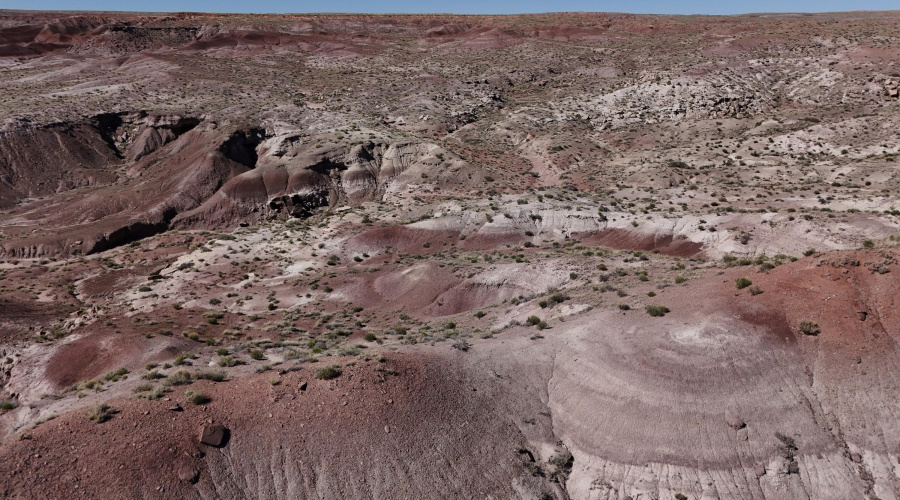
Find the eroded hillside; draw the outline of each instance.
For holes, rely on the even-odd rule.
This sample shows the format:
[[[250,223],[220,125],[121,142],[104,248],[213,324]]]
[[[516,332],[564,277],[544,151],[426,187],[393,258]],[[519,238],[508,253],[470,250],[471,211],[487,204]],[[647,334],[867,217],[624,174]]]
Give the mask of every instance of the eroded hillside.
[[[225,498],[828,499],[900,497],[898,264],[900,117],[900,16],[897,12],[709,17],[560,14],[497,17],[437,16],[60,14],[0,11],[0,430],[0,496],[12,498]]]

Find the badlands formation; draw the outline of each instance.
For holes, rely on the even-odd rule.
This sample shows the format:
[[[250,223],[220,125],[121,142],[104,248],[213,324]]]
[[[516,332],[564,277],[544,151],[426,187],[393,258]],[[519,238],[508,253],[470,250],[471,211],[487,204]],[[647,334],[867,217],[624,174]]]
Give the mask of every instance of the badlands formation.
[[[900,495],[900,199],[900,12],[702,17],[566,14],[497,17],[453,16],[127,14],[0,11],[0,498],[344,499],[348,498],[637,499],[899,499]]]

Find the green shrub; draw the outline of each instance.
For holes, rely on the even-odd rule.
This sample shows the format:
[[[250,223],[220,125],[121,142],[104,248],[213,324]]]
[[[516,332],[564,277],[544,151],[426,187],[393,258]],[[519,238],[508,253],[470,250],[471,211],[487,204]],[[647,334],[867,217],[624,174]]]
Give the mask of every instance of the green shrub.
[[[618,308],[621,310],[626,311],[631,310],[630,305],[626,304],[618,304]]]
[[[655,317],[661,317],[670,311],[666,306],[658,305],[646,305],[646,311],[650,316]]]
[[[258,349],[255,349],[250,352],[250,357],[254,360],[262,360],[264,359],[264,355],[262,351]]]
[[[206,395],[202,393],[188,390],[185,394],[187,401],[195,405],[202,405],[207,403],[212,400]]]
[[[338,366],[334,365],[329,365],[318,369],[315,374],[315,379],[325,380],[329,380],[334,379],[338,377],[342,374],[342,370]]]
[[[210,370],[208,371],[199,371],[195,373],[195,378],[199,380],[202,379],[218,382],[224,381],[227,377],[225,371],[220,371]]]
[[[377,338],[373,333],[366,333],[364,336],[364,340],[369,341],[367,342],[372,342],[378,339]]]
[[[223,356],[217,361],[218,366],[223,367],[231,367],[236,365],[236,363],[235,359],[231,356]]]
[[[821,331],[819,325],[811,321],[806,320],[799,322],[798,327],[799,331],[806,335],[810,335],[813,336],[818,335]]]
[[[169,375],[166,379],[166,383],[169,385],[184,385],[189,384],[193,382],[193,375],[189,372],[185,370],[179,370]]]
[[[742,277],[736,279],[736,288],[738,289],[742,289],[748,287],[752,285],[752,281],[746,278]]]
[[[529,326],[535,326],[541,323],[541,319],[537,316],[531,315],[533,316],[529,316],[526,320],[526,324]]]
[[[162,374],[155,370],[151,370],[153,371],[150,371],[146,374],[142,376],[143,379],[148,380],[155,380],[163,378],[166,376]]]
[[[121,368],[116,371],[106,374],[104,378],[107,381],[116,382],[121,379],[126,378],[126,376],[129,372],[126,368]]]
[[[90,408],[88,412],[88,418],[93,421],[97,423],[102,423],[108,421],[117,412],[106,404],[99,404]]]

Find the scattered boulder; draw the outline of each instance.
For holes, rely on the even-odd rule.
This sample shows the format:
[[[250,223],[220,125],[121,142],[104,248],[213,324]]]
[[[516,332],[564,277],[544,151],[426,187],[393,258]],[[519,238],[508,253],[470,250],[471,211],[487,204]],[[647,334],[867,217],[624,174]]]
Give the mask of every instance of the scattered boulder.
[[[865,311],[858,311],[857,314],[859,321],[866,321],[868,313]]]
[[[182,464],[178,469],[177,474],[179,479],[182,481],[188,482],[192,484],[196,483],[198,481],[200,472],[199,469],[192,465],[186,464]]]
[[[746,427],[746,423],[742,420],[738,418],[730,418],[727,422],[728,425],[733,429],[737,431],[745,427]]]
[[[209,446],[218,447],[224,446],[227,442],[230,433],[228,429],[222,425],[218,424],[212,425],[205,425],[202,430],[200,438],[201,443]]]

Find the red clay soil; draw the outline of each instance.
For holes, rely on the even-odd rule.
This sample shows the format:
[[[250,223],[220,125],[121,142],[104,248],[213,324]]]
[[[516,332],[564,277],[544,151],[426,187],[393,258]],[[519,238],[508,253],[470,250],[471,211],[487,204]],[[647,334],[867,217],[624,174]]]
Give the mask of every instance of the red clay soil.
[[[201,407],[186,402],[183,385],[163,400],[118,399],[107,402],[118,412],[108,422],[97,424],[87,419],[85,411],[70,412],[27,432],[0,449],[0,496],[11,499],[86,498],[344,498],[349,496],[404,499],[457,498],[463,493],[478,498],[507,498],[522,494],[535,497],[553,490],[546,478],[531,476],[515,447],[526,442],[514,423],[497,413],[494,400],[478,393],[463,375],[437,356],[391,354],[387,362],[358,362],[333,381],[314,380],[313,371],[323,363],[301,365],[299,370],[281,376],[272,372],[219,383],[199,381],[188,388],[211,396],[211,402]],[[216,448],[198,443],[201,428],[209,423],[223,424],[231,434],[224,447]],[[177,402],[184,411],[169,411]]]
[[[702,251],[702,244],[675,237],[670,234],[647,234],[618,229],[607,229],[598,233],[581,238],[585,244],[594,244],[618,250],[640,250],[678,257],[694,257],[700,255]]]
[[[392,310],[401,310],[416,315],[420,314],[440,296],[461,281],[448,270],[434,263],[424,262],[412,266],[403,268],[392,266],[387,266],[377,273],[368,273],[355,276],[336,289],[348,296],[349,302],[368,309],[372,308]]]
[[[352,237],[344,243],[344,252],[355,254],[367,253],[373,255],[381,253],[387,253],[421,255],[431,254],[443,250],[448,246],[456,245],[459,235],[459,231],[421,229],[404,226],[389,226],[369,230]]]
[[[163,266],[159,266],[137,266],[134,268],[115,270],[103,273],[83,280],[78,288],[79,295],[85,298],[90,298],[111,297],[115,294],[124,291],[133,286],[139,283],[147,281],[149,273]]]
[[[96,378],[120,368],[125,368],[131,371],[139,370],[150,362],[160,362],[172,359],[195,343],[181,337],[172,337],[158,336],[151,339],[133,334],[100,333],[82,337],[63,345],[48,361],[45,368],[44,377],[58,388],[63,389],[75,383]]]

